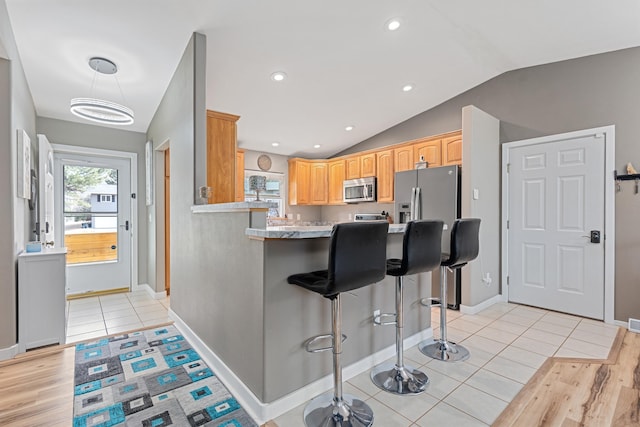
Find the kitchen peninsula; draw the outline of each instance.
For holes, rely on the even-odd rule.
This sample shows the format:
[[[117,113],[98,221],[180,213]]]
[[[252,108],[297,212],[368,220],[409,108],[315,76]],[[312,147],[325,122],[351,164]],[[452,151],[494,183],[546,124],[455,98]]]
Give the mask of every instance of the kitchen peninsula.
[[[257,408],[259,418],[269,419],[292,402],[302,403],[312,395],[331,388],[331,379],[309,386],[314,382],[331,374],[331,357],[326,354],[309,354],[304,349],[304,341],[315,335],[331,331],[329,301],[320,296],[288,284],[287,277],[291,274],[327,268],[330,227],[265,227],[268,203],[244,202],[192,206],[193,217],[201,232],[193,237],[192,263],[198,271],[194,276],[207,278],[201,283],[194,283],[189,309],[172,313],[178,325],[186,326],[215,356],[228,370],[228,375],[241,382],[239,396],[249,402],[242,403]],[[343,348],[345,378],[364,371],[394,354],[395,331],[393,327],[373,327],[373,311],[394,312],[394,279],[387,277],[381,282],[358,290],[343,299],[343,329],[348,338]],[[420,298],[430,296],[430,274],[407,277],[405,297],[405,336],[417,340],[431,336],[429,310],[416,303]],[[401,257],[404,225],[392,225],[389,230],[387,257]],[[223,373],[218,373],[224,381],[229,381]]]

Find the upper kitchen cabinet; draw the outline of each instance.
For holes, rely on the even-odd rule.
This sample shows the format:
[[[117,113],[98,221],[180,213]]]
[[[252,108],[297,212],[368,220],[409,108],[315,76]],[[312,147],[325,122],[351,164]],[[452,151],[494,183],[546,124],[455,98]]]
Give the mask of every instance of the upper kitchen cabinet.
[[[234,202],[236,199],[236,139],[237,131],[236,122],[240,117],[235,115],[208,110],[207,113],[207,186],[211,188],[211,195],[209,199],[209,203],[221,203]]]
[[[394,171],[396,172],[409,170],[414,169],[414,149],[413,145],[407,145],[394,149]]]
[[[240,149],[236,151],[236,173],[235,184],[236,188],[235,193],[235,202],[244,201],[244,180],[245,158],[245,151]]]
[[[328,170],[328,204],[343,204],[343,182],[345,179],[345,159],[338,159],[336,160],[330,160],[327,162]]]
[[[425,141],[417,142],[413,145],[414,149],[414,158],[415,162],[420,161],[421,157],[428,163],[428,167],[442,166],[442,158],[441,154],[442,150],[442,139],[433,139]]]
[[[288,188],[290,205],[302,205],[310,203],[310,189],[311,167],[311,163],[309,160],[297,158],[289,159],[289,184]]]
[[[365,177],[372,177],[376,176],[376,152],[373,152],[360,155],[360,177],[364,178]]]
[[[310,204],[315,205],[324,205],[328,204],[328,186],[327,161],[313,161],[310,166]]]
[[[345,179],[356,179],[361,177],[361,170],[360,155],[354,155],[353,156],[349,156],[344,159],[345,163]]]
[[[377,202],[392,202],[394,198],[394,149],[388,149],[376,152],[377,170]]]
[[[462,165],[462,135],[458,134],[453,136],[442,139],[442,165]]]

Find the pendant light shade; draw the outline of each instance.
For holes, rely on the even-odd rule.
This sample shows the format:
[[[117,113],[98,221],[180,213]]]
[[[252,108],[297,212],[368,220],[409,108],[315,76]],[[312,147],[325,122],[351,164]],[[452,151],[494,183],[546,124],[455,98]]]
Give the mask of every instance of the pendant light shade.
[[[91,98],[73,98],[70,104],[70,111],[75,115],[84,119],[104,124],[121,125],[131,125],[134,121],[134,115],[132,110],[127,107],[108,101]]]
[[[131,109],[122,105],[109,101],[93,98],[73,98],[70,103],[70,111],[75,115],[84,119],[103,124],[116,125],[129,125],[134,123],[134,114]],[[89,60],[89,66],[95,71],[94,84],[97,73],[109,75],[117,73],[117,66],[111,61],[104,58],[94,57]],[[116,76],[113,75],[120,91],[121,96],[124,98],[123,94]]]

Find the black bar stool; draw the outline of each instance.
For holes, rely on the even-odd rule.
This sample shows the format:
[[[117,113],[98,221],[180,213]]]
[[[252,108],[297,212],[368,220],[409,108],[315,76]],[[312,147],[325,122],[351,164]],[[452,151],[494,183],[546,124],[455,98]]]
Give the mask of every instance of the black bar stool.
[[[332,334],[316,336],[306,342],[307,351],[314,352],[333,349],[333,365],[334,391],[315,397],[305,408],[304,421],[307,427],[328,427],[332,426],[349,427],[358,427],[371,426],[373,422],[373,411],[363,400],[351,395],[342,395],[342,367],[341,363],[342,341],[347,338],[341,333],[341,293],[357,289],[381,281],[385,275],[387,237],[389,224],[385,222],[364,222],[344,223],[335,225],[332,231],[329,250],[328,269],[309,273],[296,274],[288,277],[288,283],[297,285],[321,295],[331,300],[332,323]],[[324,338],[332,338],[332,345],[314,350],[310,348],[316,341]]]
[[[387,259],[387,275],[396,276],[396,292],[395,296],[396,312],[392,314],[383,314],[374,318],[374,323],[378,325],[396,325],[396,363],[384,363],[375,367],[371,373],[371,378],[375,385],[385,391],[400,395],[409,394],[418,394],[424,391],[429,381],[428,377],[422,372],[410,366],[405,366],[403,359],[403,331],[404,321],[403,298],[403,276],[434,270],[440,265],[441,255],[441,242],[444,223],[440,221],[431,221],[424,220],[407,222],[403,240],[403,250],[402,259]],[[396,319],[385,323],[380,318],[386,316]]]
[[[443,254],[440,271],[440,280],[441,288],[439,305],[440,309],[440,339],[428,340],[419,343],[419,348],[422,353],[435,359],[452,362],[466,360],[470,355],[468,349],[447,340],[446,325],[447,297],[447,270],[461,269],[465,265],[477,257],[479,252],[479,235],[480,219],[474,218],[456,219],[451,230],[450,254]]]

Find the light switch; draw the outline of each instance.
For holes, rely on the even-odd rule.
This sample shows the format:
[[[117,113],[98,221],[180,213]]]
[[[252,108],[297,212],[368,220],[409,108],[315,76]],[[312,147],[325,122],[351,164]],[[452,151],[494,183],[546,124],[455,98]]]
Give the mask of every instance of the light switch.
[[[474,200],[478,200],[479,198],[479,189],[475,188],[473,190],[473,198]]]

